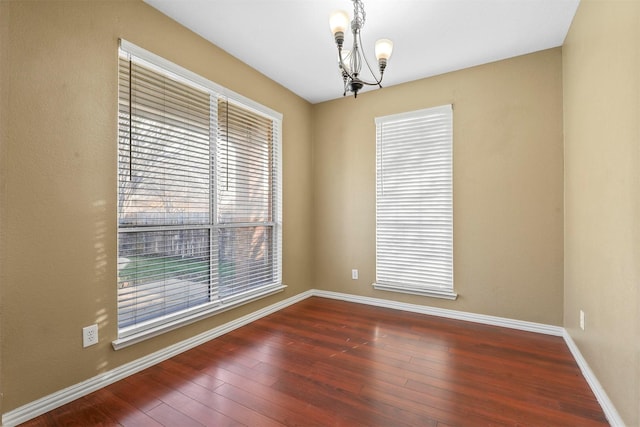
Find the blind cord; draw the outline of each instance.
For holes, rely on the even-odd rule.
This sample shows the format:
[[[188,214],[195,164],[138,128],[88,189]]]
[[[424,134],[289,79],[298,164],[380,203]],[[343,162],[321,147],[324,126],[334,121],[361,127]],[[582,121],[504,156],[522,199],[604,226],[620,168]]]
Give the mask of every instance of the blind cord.
[[[132,181],[132,151],[133,153],[132,146],[132,122],[133,118],[132,109],[132,84],[133,86],[132,77],[132,61],[130,56],[129,59],[129,103],[129,181]]]

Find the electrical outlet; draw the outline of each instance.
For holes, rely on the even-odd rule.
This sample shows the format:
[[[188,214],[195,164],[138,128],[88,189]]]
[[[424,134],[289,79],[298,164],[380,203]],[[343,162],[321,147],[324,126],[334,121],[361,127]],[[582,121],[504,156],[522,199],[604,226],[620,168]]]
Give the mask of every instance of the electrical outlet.
[[[97,324],[96,324],[83,328],[83,347],[87,347],[98,343],[98,328]]]
[[[583,330],[584,332],[585,328],[585,314],[583,310],[580,310],[579,324],[582,331]]]
[[[352,280],[357,280],[358,278],[358,270],[356,269],[352,269]]]

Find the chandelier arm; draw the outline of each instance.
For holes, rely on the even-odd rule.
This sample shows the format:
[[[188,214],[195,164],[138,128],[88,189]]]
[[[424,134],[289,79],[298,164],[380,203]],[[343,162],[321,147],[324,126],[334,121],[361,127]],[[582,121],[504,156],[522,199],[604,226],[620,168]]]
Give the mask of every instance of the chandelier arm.
[[[381,89],[382,87],[380,83],[373,83],[364,81],[360,79],[360,82],[365,85],[370,86],[379,86]]]
[[[381,89],[382,87],[380,83],[381,81],[382,80],[374,82],[369,82],[365,80],[362,80],[360,77],[350,73],[345,70],[343,64],[343,69],[342,67],[343,73],[347,75],[348,80],[357,80],[363,84],[363,85],[372,86],[379,86]]]
[[[345,76],[350,80],[355,80],[360,78],[356,74],[349,71],[349,67],[346,66],[343,59],[342,54],[342,49],[338,48],[339,57],[339,61],[341,69],[343,76],[347,75]],[[363,83],[368,84],[370,83],[367,83],[363,81]]]
[[[382,79],[378,80],[372,72],[372,75],[376,81],[374,82],[369,82],[360,78],[359,75],[349,72],[343,60],[342,53],[342,49],[338,47],[339,59],[340,65],[342,73],[350,80],[358,80],[363,84],[369,86],[379,86],[381,89],[381,83]],[[365,61],[371,72],[371,70],[368,63],[365,57]]]
[[[382,88],[381,83],[381,82],[383,78],[383,74],[381,71],[380,76],[380,78],[378,79],[372,69],[368,61],[366,54],[365,55],[364,49],[361,38],[361,34],[362,33],[358,32],[358,37],[362,52],[362,56],[364,59],[366,65],[369,70],[371,75],[374,79],[376,83],[367,83],[367,84],[372,86],[376,86],[376,85]]]
[[[349,69],[345,64],[343,59],[342,52],[342,48],[338,46],[339,61],[340,67],[344,77],[345,74],[347,78],[348,76],[348,79],[353,80],[353,74],[348,71]]]

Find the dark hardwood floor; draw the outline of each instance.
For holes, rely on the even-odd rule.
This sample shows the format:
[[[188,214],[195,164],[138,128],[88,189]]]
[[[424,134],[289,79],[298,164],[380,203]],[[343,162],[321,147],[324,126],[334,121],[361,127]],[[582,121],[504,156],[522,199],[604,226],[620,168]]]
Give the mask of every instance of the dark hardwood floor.
[[[313,426],[578,426],[607,425],[606,418],[564,342],[561,338],[314,297],[303,301],[36,418],[23,425],[32,426],[83,426],[106,425],[143,426],[280,426],[284,425]]]

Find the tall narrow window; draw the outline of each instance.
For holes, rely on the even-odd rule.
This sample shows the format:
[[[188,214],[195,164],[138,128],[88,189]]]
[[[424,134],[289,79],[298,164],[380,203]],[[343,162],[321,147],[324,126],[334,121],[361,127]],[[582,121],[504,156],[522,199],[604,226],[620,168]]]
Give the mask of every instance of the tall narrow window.
[[[118,220],[118,315],[119,339],[170,329],[229,307],[281,290],[281,248],[280,115],[221,88],[206,80],[123,41],[121,45],[119,65]]]
[[[376,289],[454,299],[458,296],[453,291],[453,210],[452,177],[452,105],[445,106],[376,118],[377,159],[376,232]]]

